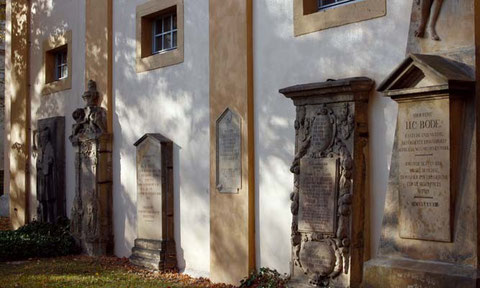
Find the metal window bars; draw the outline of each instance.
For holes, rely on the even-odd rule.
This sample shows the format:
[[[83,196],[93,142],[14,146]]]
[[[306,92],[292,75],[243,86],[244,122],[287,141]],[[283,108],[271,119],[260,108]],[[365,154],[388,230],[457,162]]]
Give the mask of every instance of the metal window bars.
[[[160,16],[154,20],[153,25],[153,37],[152,50],[153,54],[169,51],[177,48],[177,17],[176,13],[173,13]]]
[[[350,2],[357,1],[355,0],[318,0],[318,10],[321,10],[345,3]]]
[[[67,51],[65,50],[60,50],[62,51],[58,51],[55,55],[55,80],[60,80],[64,79],[68,77],[68,70],[67,55]]]

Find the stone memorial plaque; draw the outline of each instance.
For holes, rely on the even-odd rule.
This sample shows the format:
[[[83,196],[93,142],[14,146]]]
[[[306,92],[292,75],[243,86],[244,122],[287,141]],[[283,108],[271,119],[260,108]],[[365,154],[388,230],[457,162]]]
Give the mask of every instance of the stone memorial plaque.
[[[311,158],[303,157],[300,162],[300,183],[298,223],[298,230],[301,232],[311,232],[334,233],[336,226],[336,216],[337,188],[336,181],[338,173],[338,160],[335,158]]]
[[[241,120],[239,116],[228,108],[217,121],[217,131],[216,135],[217,139],[216,164],[216,182],[218,191],[222,193],[238,193],[242,186],[241,142]]]
[[[398,145],[399,173],[400,237],[404,238],[451,242],[451,221],[450,160],[449,99],[432,100],[401,103],[399,107],[399,140]]]
[[[161,143],[155,141],[148,138],[137,147],[137,220],[138,238],[153,240],[162,240],[162,170]]]

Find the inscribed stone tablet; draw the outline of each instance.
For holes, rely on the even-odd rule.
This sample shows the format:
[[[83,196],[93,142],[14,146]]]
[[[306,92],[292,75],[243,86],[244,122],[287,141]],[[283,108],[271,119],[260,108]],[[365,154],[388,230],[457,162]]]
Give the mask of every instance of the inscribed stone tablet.
[[[216,153],[217,171],[217,180],[216,182],[218,191],[222,193],[238,193],[241,188],[242,183],[241,168],[241,121],[240,117],[229,109],[228,108],[217,121],[217,149]]]
[[[138,238],[153,240],[162,240],[162,197],[161,144],[151,139],[147,139],[137,147],[137,187],[138,191],[137,202],[137,216]]]
[[[336,189],[336,184],[338,165],[338,160],[334,158],[309,158],[303,157],[300,162],[299,210],[298,215],[298,231],[304,232],[334,233],[336,224],[336,200],[337,196]]]
[[[399,217],[400,237],[405,238],[451,242],[450,216],[451,212],[450,173],[450,156],[449,103],[448,99],[435,100],[401,103],[399,107],[399,137],[398,142],[400,219]]]

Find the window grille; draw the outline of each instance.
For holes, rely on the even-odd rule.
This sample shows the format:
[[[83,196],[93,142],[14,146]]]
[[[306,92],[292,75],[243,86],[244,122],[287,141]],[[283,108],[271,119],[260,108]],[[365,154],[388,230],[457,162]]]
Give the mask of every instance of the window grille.
[[[153,54],[164,52],[177,48],[177,16],[175,12],[171,14],[163,15],[159,17],[154,21],[153,26],[153,37],[152,50]]]
[[[357,0],[318,0],[318,9],[321,10],[334,6],[339,5],[344,3],[356,1]]]

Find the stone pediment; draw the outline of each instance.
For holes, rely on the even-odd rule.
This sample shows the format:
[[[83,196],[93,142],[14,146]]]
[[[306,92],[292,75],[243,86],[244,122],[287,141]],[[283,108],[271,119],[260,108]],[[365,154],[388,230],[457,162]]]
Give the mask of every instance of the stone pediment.
[[[134,146],[138,146],[147,139],[149,138],[159,143],[170,142],[171,142],[171,140],[165,137],[160,134],[156,133],[148,133],[143,136],[136,142],[135,141]]]
[[[472,69],[466,65],[438,55],[410,54],[380,85],[377,91],[381,92],[393,98],[398,98],[403,95],[422,94],[430,94],[434,92],[449,91],[471,91],[474,87],[474,73]]]

